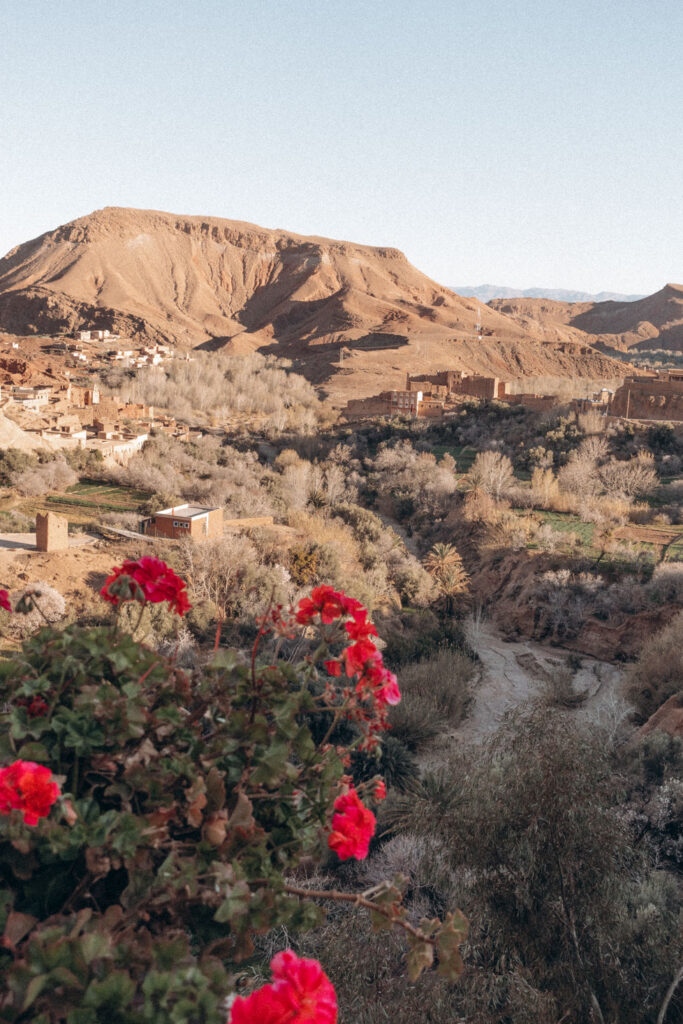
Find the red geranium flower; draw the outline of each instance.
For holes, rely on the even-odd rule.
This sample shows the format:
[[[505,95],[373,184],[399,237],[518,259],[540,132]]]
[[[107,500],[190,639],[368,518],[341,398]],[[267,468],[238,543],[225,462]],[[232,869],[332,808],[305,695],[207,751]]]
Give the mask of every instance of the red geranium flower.
[[[396,675],[384,666],[381,653],[377,652],[371,658],[357,684],[356,691],[361,695],[369,688],[372,692],[373,697],[381,704],[397,705],[401,699],[401,695]]]
[[[28,706],[27,711],[29,717],[42,717],[48,709],[48,704],[42,696],[36,695],[31,700]]]
[[[383,801],[386,797],[386,786],[384,780],[379,780],[375,785],[373,792],[373,796],[376,801]]]
[[[178,615],[184,615],[191,607],[187,597],[185,581],[179,577],[161,560],[149,556],[145,556],[135,561],[127,560],[120,566],[113,569],[100,592],[104,599],[115,605],[126,599],[137,599],[139,593],[147,603],[167,602]],[[131,590],[131,598],[123,598],[117,588],[111,585],[120,580],[128,579]]]
[[[310,598],[304,598],[299,601],[296,619],[299,624],[306,625],[310,623],[316,614],[320,614],[323,624],[330,624],[346,612],[342,603],[347,600],[343,592],[337,592],[329,585],[322,585],[313,589]]]
[[[359,612],[355,613],[352,620],[345,623],[345,627],[350,639],[355,641],[366,640],[371,636],[377,636],[377,630],[373,623],[366,619],[366,612],[364,608]]]
[[[367,639],[358,641],[344,650],[343,655],[345,662],[347,675],[350,677],[363,670],[367,662],[373,658],[377,653],[377,649],[373,643]]]
[[[360,601],[354,598],[348,597],[344,592],[340,592],[340,598],[342,607],[344,612],[355,617],[359,613],[366,615],[367,611]]]
[[[228,1024],[336,1024],[338,1012],[335,990],[318,961],[297,957],[290,949],[276,955],[270,963],[274,982],[262,987],[247,997],[237,997],[232,1006]]]
[[[12,611],[9,595],[8,591],[4,589],[0,589],[0,608],[10,612]]]
[[[48,815],[51,807],[59,796],[59,789],[56,783],[52,781],[52,772],[47,768],[30,761],[17,760],[12,764],[0,770],[0,814],[9,815],[13,809],[23,811],[24,821],[27,825],[36,825],[39,819]]]
[[[341,860],[352,858],[361,860],[368,856],[370,840],[375,831],[376,817],[362,802],[352,785],[348,791],[337,798],[334,803],[334,808],[337,812],[332,819],[332,830],[328,837],[328,847],[336,852]]]

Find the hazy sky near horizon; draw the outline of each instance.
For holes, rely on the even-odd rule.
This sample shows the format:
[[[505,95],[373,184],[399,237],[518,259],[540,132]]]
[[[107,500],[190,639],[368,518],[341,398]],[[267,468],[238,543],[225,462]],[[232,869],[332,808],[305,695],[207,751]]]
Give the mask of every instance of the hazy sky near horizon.
[[[227,217],[300,232],[400,248],[417,267],[444,284],[497,284],[648,293],[683,277],[683,6],[680,0],[362,0],[107,0],[0,0],[0,251],[107,204]]]

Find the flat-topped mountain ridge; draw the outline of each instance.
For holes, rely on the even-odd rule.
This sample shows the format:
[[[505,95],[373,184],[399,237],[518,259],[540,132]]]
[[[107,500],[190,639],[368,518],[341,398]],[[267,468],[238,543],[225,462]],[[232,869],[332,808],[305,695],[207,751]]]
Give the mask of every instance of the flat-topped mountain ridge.
[[[521,324],[516,318],[455,294],[417,270],[399,250],[303,235],[226,219],[109,207],[73,221],[14,248],[0,262],[0,329],[20,334],[69,332],[86,327],[105,327],[124,335],[166,341],[185,348],[228,346],[232,352],[265,351],[291,357],[296,369],[331,392],[373,393],[380,377],[383,387],[400,386],[406,371],[425,372],[450,366],[502,376],[570,374],[592,377],[615,376],[615,367],[605,357],[587,350],[585,337],[563,323]]]

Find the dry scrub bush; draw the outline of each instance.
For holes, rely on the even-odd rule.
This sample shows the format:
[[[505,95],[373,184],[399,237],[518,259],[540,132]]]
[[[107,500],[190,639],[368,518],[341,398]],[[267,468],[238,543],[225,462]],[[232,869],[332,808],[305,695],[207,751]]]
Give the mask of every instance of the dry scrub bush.
[[[549,523],[544,523],[537,528],[533,535],[533,541],[541,551],[552,553],[566,545],[569,540],[568,533],[554,530]]]
[[[544,572],[538,580],[537,597],[538,603],[545,608],[553,634],[558,637],[571,637],[577,634],[594,604],[597,595],[604,587],[604,582],[601,577],[587,573],[573,574],[567,569]]]
[[[22,472],[13,480],[13,485],[20,494],[25,495],[38,496],[67,489],[78,481],[78,475],[63,459],[59,458]]]
[[[574,508],[580,508],[582,504],[600,498],[607,502],[620,502],[626,511],[634,499],[651,493],[659,483],[652,456],[647,453],[640,453],[635,457],[628,460],[609,459],[607,441],[602,437],[588,437],[570,457],[566,465],[559,470],[558,479],[560,487]],[[600,503],[604,515],[610,514],[605,509]]]
[[[408,898],[412,914],[415,918],[443,914],[446,909],[457,901],[458,881],[450,862],[447,848],[437,837],[405,833],[388,839],[363,866],[365,879],[370,886],[378,884],[385,878],[391,878],[400,873],[408,879]]]
[[[648,495],[654,490],[658,483],[658,479],[653,457],[648,453],[642,453],[634,458],[627,461],[611,460],[600,468],[600,479],[605,492],[611,497],[631,499]]]
[[[292,937],[292,947],[302,956],[324,958],[325,971],[334,985],[340,1009],[339,1021],[352,1024],[384,1024],[388,1021],[398,1024],[413,1024],[423,1021],[433,1024],[457,1024],[453,1014],[453,987],[434,971],[422,976],[419,986],[411,982],[405,968],[405,943],[401,937],[388,932],[374,933],[368,913],[348,908],[342,904],[334,904],[327,911],[323,925],[312,932]],[[313,877],[310,885],[320,885],[320,879]],[[283,942],[280,936],[277,948],[282,948]]]
[[[627,678],[628,695],[635,705],[641,718],[646,720],[671,696],[683,690],[683,612],[679,612],[671,622],[645,644],[636,662],[629,669]]]
[[[101,520],[104,524],[123,529],[126,529],[135,532],[139,532],[140,516],[133,512],[108,512],[100,516]]]
[[[39,581],[25,588],[11,592],[10,597],[14,612],[9,619],[6,627],[9,634],[16,638],[23,639],[30,636],[46,625],[52,625],[62,620],[66,613],[66,604],[62,594],[45,582]]]
[[[419,750],[445,729],[457,727],[465,717],[471,701],[471,690],[475,667],[473,662],[464,652],[444,648],[431,657],[420,662],[404,666],[401,670],[402,702],[389,712],[393,736],[401,741],[411,750]]]
[[[405,440],[395,444],[383,443],[371,467],[372,478],[380,495],[391,500],[391,504],[399,518],[403,520],[415,515],[437,517],[445,514],[450,499],[458,486],[453,470],[453,459],[438,462],[431,452],[416,450],[409,441]]]
[[[438,592],[435,582],[416,557],[408,551],[403,541],[393,529],[385,526],[377,515],[356,505],[345,503],[334,508],[334,515],[349,525],[360,548],[360,555],[364,570],[381,574],[385,573],[390,585],[397,590],[404,604],[421,608],[428,607],[437,599]],[[388,597],[389,587],[385,591]]]
[[[659,605],[669,603],[683,606],[683,562],[664,562],[656,566],[646,589],[648,599]]]
[[[281,565],[263,565],[256,547],[247,537],[239,535],[226,535],[197,544],[189,540],[181,542],[178,552],[178,568],[199,601],[209,602],[219,610],[221,618],[246,618],[252,621],[254,616],[262,613],[270,602],[286,604],[293,596],[293,589],[287,568]]]
[[[587,412],[578,414],[577,419],[579,428],[584,434],[589,435],[600,434],[604,432],[607,424],[606,416],[595,410],[591,410]]]
[[[125,467],[113,470],[110,475],[120,483],[154,493],[156,497],[152,503],[155,509],[177,503],[179,499],[223,506],[231,517],[274,514],[282,508],[282,502],[273,492],[273,481],[277,477],[271,470],[260,465],[256,452],[240,452],[230,446],[216,446],[212,437],[207,444],[204,438],[197,442],[180,442],[162,435],[148,441],[141,452],[134,456]]]
[[[676,883],[655,869],[645,850],[635,844],[616,801],[620,793],[602,731],[568,723],[565,713],[540,710],[524,718],[515,717],[483,748],[454,752],[452,762],[411,796],[395,798],[386,812],[402,832],[437,838],[450,853],[450,867],[460,884],[458,901],[473,919],[465,960],[468,968],[453,998],[453,1014],[483,1024],[538,1022],[580,1024],[597,1018],[596,1003],[606,1023],[638,1024],[655,1019],[680,954]]]

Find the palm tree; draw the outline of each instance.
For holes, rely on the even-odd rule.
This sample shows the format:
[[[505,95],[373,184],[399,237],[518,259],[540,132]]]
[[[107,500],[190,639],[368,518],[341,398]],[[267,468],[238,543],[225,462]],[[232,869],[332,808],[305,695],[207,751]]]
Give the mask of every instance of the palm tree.
[[[437,577],[449,566],[455,565],[460,563],[461,559],[456,547],[452,544],[448,543],[435,543],[429,553],[425,561],[425,567],[430,574]]]
[[[437,543],[432,548],[425,561],[425,567],[435,580],[441,593],[446,601],[446,611],[452,612],[455,597],[466,590],[469,582],[469,578],[456,547],[448,543]]]

